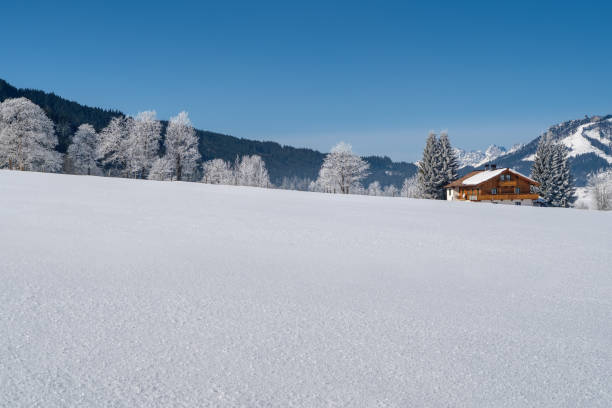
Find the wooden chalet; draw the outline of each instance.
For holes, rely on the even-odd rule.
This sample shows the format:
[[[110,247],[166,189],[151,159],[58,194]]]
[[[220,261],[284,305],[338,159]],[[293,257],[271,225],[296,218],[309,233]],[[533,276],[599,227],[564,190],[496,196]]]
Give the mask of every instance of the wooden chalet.
[[[484,170],[480,170],[474,171],[445,186],[448,200],[501,203],[505,204],[526,205],[533,205],[535,201],[539,198],[538,194],[533,192],[535,187],[539,187],[539,183],[520,173],[509,168],[498,168],[494,165],[486,165]]]

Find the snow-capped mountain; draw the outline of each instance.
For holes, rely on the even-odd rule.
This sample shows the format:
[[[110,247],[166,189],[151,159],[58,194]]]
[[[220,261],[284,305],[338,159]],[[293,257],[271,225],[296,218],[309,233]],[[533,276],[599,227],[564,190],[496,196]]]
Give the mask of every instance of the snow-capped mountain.
[[[599,169],[612,167],[612,115],[587,117],[582,119],[567,121],[550,127],[544,134],[550,133],[554,139],[568,147],[573,174],[577,186],[585,186],[588,174]],[[480,161],[473,160],[463,168],[464,172],[493,161],[499,166],[511,167],[525,174],[530,174],[540,136],[525,145],[519,145],[503,154],[486,158]],[[461,164],[462,156],[458,155]]]
[[[484,152],[480,150],[473,150],[469,151],[459,148],[455,148],[454,150],[459,163],[459,167],[461,168],[469,166],[474,167],[479,167],[487,163],[495,160],[503,156],[514,152],[523,147],[523,144],[517,144],[508,149],[502,146],[490,145]]]

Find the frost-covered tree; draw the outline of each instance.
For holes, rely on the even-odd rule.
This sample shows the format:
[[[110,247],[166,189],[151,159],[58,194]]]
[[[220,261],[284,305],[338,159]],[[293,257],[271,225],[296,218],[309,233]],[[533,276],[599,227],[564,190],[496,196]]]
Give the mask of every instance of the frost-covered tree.
[[[402,186],[401,193],[401,197],[414,198],[421,198],[420,185],[419,186],[418,175],[413,176],[405,179]]]
[[[396,186],[391,184],[392,185],[385,186],[383,193],[385,196],[394,197],[399,196],[399,190]]]
[[[553,146],[551,161],[552,172],[551,177],[552,192],[551,197],[551,205],[558,207],[563,207],[568,208],[575,200],[575,190],[571,174],[568,153],[568,149],[563,145],[558,143]]]
[[[592,209],[608,211],[612,210],[612,169],[605,170],[601,169],[600,170],[588,176],[587,190],[592,202]]]
[[[81,124],[73,136],[71,145],[68,147],[67,154],[73,169],[76,174],[85,174],[89,175],[94,174],[98,174],[96,146],[98,141],[98,136],[93,126],[86,124]]]
[[[175,180],[189,180],[194,174],[200,155],[198,151],[198,140],[194,129],[190,121],[186,112],[182,111],[176,116],[170,119],[166,132],[165,146],[166,150],[166,158],[171,162]]]
[[[61,155],[54,150],[58,142],[53,123],[46,115],[41,108],[26,98],[5,99],[0,105],[0,167],[20,170],[59,171],[61,167]]]
[[[340,141],[325,158],[319,173],[319,177],[318,182],[324,190],[331,192],[339,192],[347,195],[355,185],[368,175],[369,164],[353,153],[351,145]]]
[[[154,160],[147,177],[150,180],[159,180],[157,181],[171,180],[174,174],[174,168],[171,161],[165,156],[164,157],[160,157]]]
[[[378,196],[383,195],[383,190],[381,186],[379,181],[373,181],[368,185],[367,194],[371,196]]]
[[[269,175],[265,163],[261,157],[257,155],[250,156],[243,156],[237,163],[234,168],[236,183],[243,186],[266,187],[270,187],[271,183],[270,184]]]
[[[203,175],[202,182],[212,184],[233,184],[234,180],[234,173],[230,163],[225,161],[221,159],[212,159],[214,160],[207,161],[203,163]]]
[[[567,148],[561,144],[555,142],[552,137],[552,134],[548,133],[541,137],[537,148],[531,175],[532,178],[540,183],[540,186],[537,190],[543,201],[552,206],[569,207],[575,199],[574,194],[575,191],[571,174]]]
[[[283,177],[279,186],[280,189],[290,190],[307,191],[309,190],[309,185],[311,184],[312,180],[308,178],[302,178],[295,176],[290,177]]]
[[[157,120],[155,111],[145,111],[140,113],[130,122],[129,137],[126,144],[128,161],[129,173],[133,176],[139,178],[146,178],[149,171],[158,154],[159,147],[159,143],[161,136],[161,123]]]
[[[359,182],[357,182],[351,187],[350,192],[351,194],[360,195],[367,195],[367,191],[363,185]]]
[[[444,199],[444,189],[443,189],[445,177],[441,172],[442,164],[440,144],[434,132],[430,132],[428,136],[421,161],[418,164],[418,178],[420,189],[424,198],[435,199]]]
[[[537,191],[544,201],[551,202],[552,190],[550,185],[552,168],[552,160],[553,144],[552,135],[550,132],[541,136],[539,141],[534,160],[534,164],[532,165],[531,178],[540,183]]]
[[[109,175],[128,175],[129,150],[128,143],[130,129],[132,126],[132,120],[123,116],[118,116],[112,118],[108,125],[99,133],[96,154],[97,158]]]
[[[339,192],[339,184],[336,180],[336,174],[328,167],[321,166],[317,180],[312,183],[309,189],[312,191],[322,192],[329,193],[335,193]]]
[[[456,156],[449,139],[447,131],[442,131],[438,140],[438,144],[440,151],[440,166],[439,170],[441,174],[441,198],[444,198],[444,186],[457,179],[458,175],[458,165]]]

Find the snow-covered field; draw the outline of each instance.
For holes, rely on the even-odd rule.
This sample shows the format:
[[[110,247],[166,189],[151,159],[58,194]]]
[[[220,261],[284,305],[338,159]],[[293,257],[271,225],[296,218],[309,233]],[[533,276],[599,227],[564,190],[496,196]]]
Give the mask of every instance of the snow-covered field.
[[[612,214],[604,212],[440,202],[379,197],[330,195],[250,188],[0,171],[0,407],[328,407],[612,407]]]

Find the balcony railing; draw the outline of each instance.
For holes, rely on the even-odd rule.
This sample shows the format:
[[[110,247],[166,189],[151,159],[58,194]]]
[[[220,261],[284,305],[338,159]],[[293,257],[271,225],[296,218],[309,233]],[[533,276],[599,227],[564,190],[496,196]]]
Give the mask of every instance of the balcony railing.
[[[475,201],[502,200],[537,200],[540,196],[537,194],[526,194],[520,193],[522,194],[483,194],[479,195]]]

